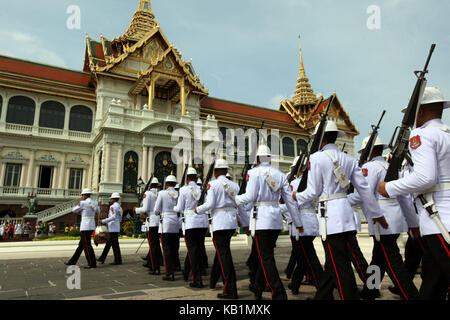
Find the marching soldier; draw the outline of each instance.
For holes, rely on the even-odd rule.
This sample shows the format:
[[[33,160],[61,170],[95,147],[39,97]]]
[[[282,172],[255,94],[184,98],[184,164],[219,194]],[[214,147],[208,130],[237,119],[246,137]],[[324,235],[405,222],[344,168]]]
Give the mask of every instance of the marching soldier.
[[[180,189],[177,205],[174,210],[181,213],[183,220],[183,231],[185,239],[187,251],[187,255],[185,260],[184,275],[184,279],[187,281],[190,271],[192,272],[192,282],[188,285],[193,288],[203,288],[202,275],[202,254],[201,249],[204,244],[204,241],[208,226],[207,215],[196,215],[194,209],[197,205],[201,195],[201,189],[196,185],[197,173],[194,168],[188,168],[186,182],[188,183]]]
[[[383,144],[380,138],[376,138],[372,153],[368,162],[363,165],[362,171],[375,195],[378,200],[379,204],[389,226],[389,229],[380,229],[372,223],[368,224],[370,237],[374,235],[374,229],[378,228],[380,236],[379,242],[374,236],[374,243],[371,265],[379,266],[381,273],[381,281],[386,271],[393,282],[399,289],[401,293],[401,297],[406,300],[417,298],[418,292],[403,262],[397,243],[400,234],[409,230],[418,236],[418,219],[414,212],[413,204],[408,197],[399,196],[395,199],[387,199],[378,194],[377,189],[378,184],[385,179],[388,164],[382,156],[383,150],[389,146]],[[366,282],[361,293],[362,299],[373,300],[380,296],[379,290],[375,288],[368,288]],[[348,196],[351,206],[359,204],[363,201],[357,192]],[[367,137],[363,142],[360,152],[364,150],[370,137]]]
[[[177,183],[176,177],[172,175],[168,175],[165,185],[166,189],[159,192],[154,209],[156,215],[160,216],[162,220],[160,227],[161,229],[161,239],[165,269],[165,275],[162,280],[169,281],[175,281],[174,274],[176,270],[177,248],[177,242],[179,242],[179,220],[177,212],[174,209],[177,203],[178,195],[174,188]]]
[[[81,194],[82,198],[78,205],[72,209],[72,212],[75,213],[81,212],[81,222],[80,227],[81,235],[79,244],[74,254],[69,261],[64,264],[69,265],[76,265],[77,262],[82,252],[84,251],[88,264],[85,268],[86,269],[96,268],[96,260],[94,251],[91,244],[91,238],[92,234],[96,227],[95,218],[95,214],[100,213],[100,209],[97,202],[90,198],[92,193],[91,189],[84,189]]]
[[[217,295],[219,299],[238,299],[238,294],[236,284],[236,276],[230,248],[230,241],[235,232],[238,227],[237,219],[239,214],[238,210],[242,210],[239,206],[236,208],[235,198],[239,191],[239,186],[235,183],[229,180],[225,176],[229,168],[227,161],[220,159],[215,162],[214,173],[216,180],[210,182],[207,187],[207,195],[206,202],[202,205],[194,209],[196,214],[204,214],[209,211],[212,213],[213,239],[217,255],[211,273],[213,274],[218,267],[217,260],[220,265],[221,270],[224,283],[223,293]],[[245,218],[245,211],[241,216],[244,229],[248,230],[248,224]]]
[[[450,127],[442,122],[443,109],[450,107],[450,102],[445,100],[438,87],[427,87],[424,92],[420,107],[416,119],[416,128],[411,133],[409,149],[414,167],[410,175],[395,181],[380,183],[378,190],[381,195],[388,198],[412,194],[425,196],[427,203],[415,202],[419,212],[420,230],[424,247],[424,252],[422,260],[422,282],[419,293],[419,299],[440,299],[445,300],[450,284],[450,238],[449,234],[450,226]],[[425,207],[431,207],[433,215],[429,214]]]
[[[149,252],[146,258],[147,263],[144,264],[144,266],[150,268],[150,274],[156,275],[160,275],[160,268],[162,257],[159,236],[158,231],[160,222],[159,217],[155,214],[154,209],[156,202],[158,194],[158,188],[159,182],[155,176],[150,183],[150,189],[146,191],[143,197],[143,202],[141,208],[135,208],[136,214],[141,214],[145,213],[147,216],[146,220],[147,228],[147,237],[149,245]]]
[[[283,228],[283,224],[281,212],[278,203],[281,194],[293,219],[295,227],[302,233],[303,229],[300,217],[296,213],[297,209],[297,205],[292,199],[288,182],[284,173],[270,166],[271,156],[270,149],[264,145],[260,145],[257,154],[257,166],[248,172],[246,193],[236,197],[236,202],[237,206],[250,204],[255,206],[252,224],[252,234],[254,236],[260,264],[256,275],[255,290],[255,295],[257,299],[262,299],[262,293],[267,285],[272,293],[272,299],[277,299],[287,300],[286,292],[279,275],[274,258],[274,250],[276,242],[280,232]]]
[[[122,259],[119,244],[118,237],[119,237],[123,211],[119,203],[120,197],[120,193],[114,193],[111,195],[110,202],[111,204],[109,209],[108,218],[102,220],[102,224],[108,224],[108,232],[111,236],[105,245],[103,252],[99,259],[97,261],[104,263],[111,247],[113,248],[114,258],[114,262],[110,265],[118,265],[122,264]]]
[[[357,228],[353,211],[347,198],[347,190],[351,181],[360,194],[364,199],[362,205],[367,213],[368,217],[380,223],[384,229],[388,227],[377,202],[355,159],[340,151],[335,144],[336,139],[346,134],[338,130],[335,122],[328,120],[321,146],[321,150],[311,155],[309,164],[308,188],[302,193],[293,192],[293,197],[302,205],[318,199],[320,208],[322,229],[321,233],[326,256],[325,271],[319,284],[319,288],[314,298],[318,300],[328,300],[333,298],[333,288],[337,289],[342,300],[347,299],[359,299],[358,295],[355,277],[351,265],[351,261],[348,254],[348,244]]]

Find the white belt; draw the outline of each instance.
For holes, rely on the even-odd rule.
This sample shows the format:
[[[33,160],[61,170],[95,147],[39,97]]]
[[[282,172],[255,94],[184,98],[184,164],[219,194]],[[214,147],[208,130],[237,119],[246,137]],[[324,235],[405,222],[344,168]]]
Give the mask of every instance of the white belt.
[[[267,202],[262,201],[260,202],[256,202],[256,206],[260,207],[261,206],[277,206],[278,204],[278,202],[274,201],[270,202],[266,201]]]
[[[378,202],[380,205],[383,204],[397,203],[397,199],[395,198],[392,198],[388,199],[379,199]]]
[[[175,212],[164,212],[160,215],[165,216],[176,216],[179,214]]]
[[[150,217],[152,215],[156,216],[155,212],[153,211],[148,213]]]
[[[212,211],[213,214],[215,214],[219,212],[234,210],[237,208],[231,207],[222,207],[224,208],[219,208]]]
[[[424,194],[435,192],[444,191],[446,191],[450,190],[450,182],[443,182],[439,184],[438,184],[434,187],[424,192]]]
[[[347,193],[336,193],[338,194],[327,195],[321,196],[319,199],[320,202],[329,201],[340,199],[347,198]]]
[[[194,209],[190,209],[192,210],[186,210],[185,209],[184,214],[192,213],[195,213]]]
[[[93,216],[84,216],[81,218],[86,219],[93,220],[96,218]]]
[[[315,210],[313,209],[303,209],[298,211],[300,212],[298,213],[304,214],[311,213],[315,213]]]

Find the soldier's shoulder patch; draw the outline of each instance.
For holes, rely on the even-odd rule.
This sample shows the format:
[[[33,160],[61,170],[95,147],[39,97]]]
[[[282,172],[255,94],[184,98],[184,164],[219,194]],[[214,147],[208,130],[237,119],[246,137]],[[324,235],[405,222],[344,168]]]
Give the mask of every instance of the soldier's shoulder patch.
[[[143,196],[143,199],[145,199],[147,195],[145,193]]]
[[[291,184],[290,187],[291,191],[293,191],[293,186]]]
[[[311,165],[309,160],[308,159],[307,166],[309,172],[311,169]]]
[[[368,175],[368,169],[367,168],[363,168],[362,171],[364,177],[367,177]]]
[[[208,184],[206,188],[207,191],[210,190],[210,184]]]
[[[249,179],[249,174],[247,174],[246,176],[246,180],[248,183]]]
[[[416,136],[410,139],[410,148],[412,149],[416,149],[420,147],[421,145],[421,139],[419,135]]]

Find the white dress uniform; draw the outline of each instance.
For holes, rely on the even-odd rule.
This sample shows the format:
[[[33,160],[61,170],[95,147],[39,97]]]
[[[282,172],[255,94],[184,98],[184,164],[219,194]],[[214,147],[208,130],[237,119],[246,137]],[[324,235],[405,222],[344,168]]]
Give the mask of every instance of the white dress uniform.
[[[184,186],[180,189],[178,201],[174,211],[178,212],[184,215],[185,219],[185,230],[193,229],[198,228],[208,228],[208,219],[207,215],[199,215],[195,214],[194,209],[196,207],[201,194],[201,189],[195,182],[191,181],[188,185]]]
[[[173,187],[163,190],[158,193],[158,194],[154,209],[156,215],[161,215],[163,220],[162,229],[162,233],[179,233],[179,218],[177,213],[174,209],[177,204],[178,194]]]
[[[435,207],[445,232],[450,230],[450,127],[437,118],[427,122],[419,128],[414,129],[411,133],[410,144],[409,148],[414,166],[412,173],[400,179],[386,184],[386,191],[390,197],[396,197],[400,195],[417,194],[425,194],[428,201],[434,199]],[[445,238],[420,201],[416,201],[416,206],[419,212],[420,229],[424,248],[424,253],[422,263],[422,282],[420,290],[420,299],[445,299],[450,285],[450,245],[446,242]]]
[[[148,220],[149,224],[148,226],[149,228],[154,227],[158,227],[160,223],[160,221],[159,216],[156,215],[154,211],[155,203],[156,205],[156,200],[158,195],[158,191],[155,187],[145,192],[141,208],[136,208],[136,213],[139,214],[146,213],[149,218]]]
[[[96,229],[95,214],[100,213],[100,209],[97,201],[91,199],[90,197],[85,200],[80,201],[78,205],[72,209],[72,213],[77,213],[81,211],[81,216],[80,231],[92,231]]]
[[[382,156],[379,156],[364,164],[362,169],[363,173],[366,177],[370,187],[378,201],[382,212],[386,220],[389,225],[388,229],[380,228],[379,227],[380,235],[398,234],[408,232],[408,228],[414,228],[419,226],[419,222],[417,216],[414,212],[414,208],[410,199],[405,196],[399,196],[396,198],[389,199],[382,196],[378,193],[378,186],[385,178],[387,170],[389,165]],[[358,192],[356,192],[348,196],[351,206],[355,206],[363,202]],[[374,236],[374,225],[370,219],[370,217],[366,217],[368,222],[368,227],[370,236]]]
[[[110,206],[110,209],[108,214],[108,218],[102,220],[102,224],[107,224],[108,226],[108,232],[113,233],[120,233],[121,222],[122,220],[123,211],[119,203],[115,202],[114,204]]]
[[[314,236],[314,237],[319,235],[319,221],[316,212],[314,204],[311,202],[307,203],[299,204],[299,212],[304,229],[304,233],[298,234],[301,236]],[[291,186],[292,190],[297,190],[299,183],[300,185],[301,177],[299,177],[291,182]]]
[[[123,213],[123,210],[118,202],[114,202],[109,208],[108,218],[102,220],[102,224],[108,224],[108,232],[110,233],[110,237],[108,241],[105,245],[103,252],[98,261],[104,263],[104,262],[112,246],[115,260],[114,264],[121,264],[122,260],[120,248],[118,238],[120,232]]]

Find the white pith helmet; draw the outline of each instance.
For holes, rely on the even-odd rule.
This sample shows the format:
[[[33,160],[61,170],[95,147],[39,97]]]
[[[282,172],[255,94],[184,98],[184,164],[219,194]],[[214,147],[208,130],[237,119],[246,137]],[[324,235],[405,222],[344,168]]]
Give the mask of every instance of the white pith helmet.
[[[338,137],[342,137],[342,136],[346,135],[344,132],[339,130],[335,122],[331,120],[329,120],[327,121],[327,125],[325,131],[326,132],[338,132]],[[315,130],[313,135],[316,135],[320,124],[320,121],[316,126]]]
[[[88,195],[92,194],[92,190],[88,188],[84,189],[83,188],[81,195],[85,195],[90,194]]]
[[[120,199],[121,197],[119,193],[113,193],[110,198],[111,199]]]
[[[374,144],[374,147],[379,146],[383,146],[383,150],[390,148],[387,146],[389,145],[384,144],[380,138],[381,137],[377,137]],[[365,148],[370,138],[370,135],[363,140],[361,148],[358,152],[358,153],[362,153],[362,152]]]
[[[166,181],[166,183],[170,182],[173,183],[177,183],[177,180],[175,176],[173,175],[169,175],[166,179],[165,183]]]
[[[269,157],[271,156],[271,152],[269,147],[266,145],[263,144],[258,147],[258,148],[256,156],[259,157]]]
[[[430,104],[442,102],[443,104],[443,108],[445,109],[450,108],[450,101],[446,100],[443,95],[439,87],[426,87],[422,98],[421,105],[422,106]],[[405,108],[401,111],[404,113],[406,112],[407,108]]]
[[[187,171],[187,175],[189,176],[190,175],[197,175],[197,172],[195,168],[189,167]]]
[[[215,164],[214,170],[215,169],[229,169],[229,166],[227,161],[223,159],[218,159]]]

